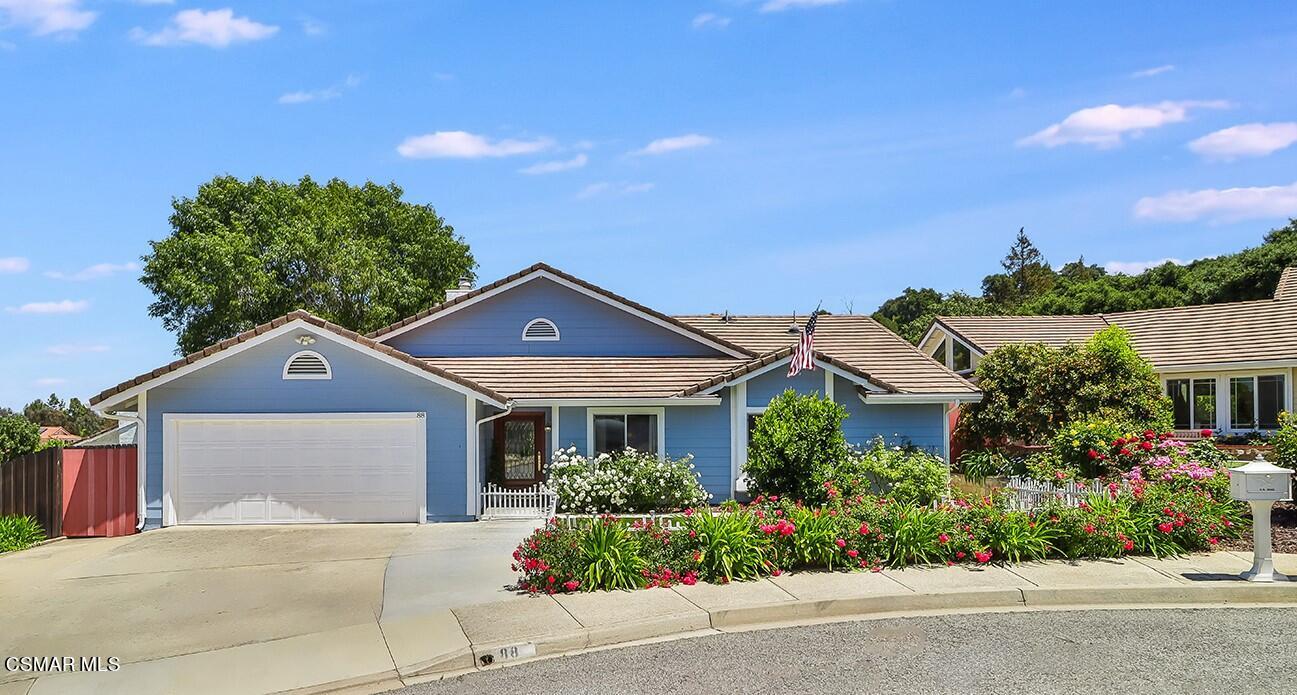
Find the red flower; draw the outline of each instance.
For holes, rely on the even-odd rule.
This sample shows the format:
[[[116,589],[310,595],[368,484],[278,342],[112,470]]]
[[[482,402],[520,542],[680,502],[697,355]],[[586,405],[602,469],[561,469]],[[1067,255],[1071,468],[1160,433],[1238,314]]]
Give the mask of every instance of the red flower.
[[[1090,449],[1087,453],[1088,458],[1092,460],[1099,458],[1099,454],[1095,449]]]
[[[947,534],[941,533],[938,538],[940,544],[944,544],[948,542],[949,538]]]
[[[1156,437],[1156,433],[1150,429],[1144,431],[1143,434],[1144,438],[1150,440]]]
[[[1159,524],[1157,528],[1163,533],[1167,534],[1171,533],[1173,529],[1173,525],[1168,522],[1164,522]]]
[[[580,585],[578,581],[574,580],[569,580],[563,585],[567,591],[575,591]]]
[[[1112,442],[1112,446],[1117,447],[1122,447],[1125,443],[1125,438],[1118,438]]]
[[[1142,449],[1145,451],[1149,451],[1153,449],[1153,444],[1149,441],[1144,441],[1140,443],[1141,450]]]
[[[846,554],[850,557],[854,559],[854,558],[858,557],[859,553],[856,549],[850,549],[852,550],[847,550]]]
[[[1127,456],[1131,454],[1130,450],[1124,447],[1120,449],[1119,454],[1125,456]]]
[[[681,581],[683,584],[691,586],[697,584],[697,575],[692,571],[688,571],[682,576]]]
[[[989,562],[992,557],[992,552],[988,550],[984,551],[978,551],[974,553],[974,557],[978,563],[985,563]]]
[[[835,544],[840,548],[845,548],[846,544],[845,540],[841,538],[839,538],[835,540]]]
[[[870,529],[867,523],[862,523],[857,532],[861,535],[867,535],[870,533]]]
[[[966,557],[966,553],[962,551],[957,551],[956,554],[956,558],[961,560],[965,558]]]
[[[1127,539],[1124,543],[1123,547],[1126,551],[1130,551],[1134,549],[1135,545],[1132,540]]]
[[[1084,532],[1088,534],[1093,534],[1095,531],[1095,525],[1087,523],[1084,527]]]
[[[1200,430],[1200,435],[1204,438],[1211,438],[1213,435],[1213,430],[1205,428]]]

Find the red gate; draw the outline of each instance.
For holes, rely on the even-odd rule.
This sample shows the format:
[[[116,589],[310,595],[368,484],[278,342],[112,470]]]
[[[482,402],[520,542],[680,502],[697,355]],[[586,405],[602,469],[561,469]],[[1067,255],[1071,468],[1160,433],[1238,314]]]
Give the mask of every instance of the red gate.
[[[137,451],[134,445],[82,448],[64,448],[63,453],[63,534],[68,537],[112,537],[132,534],[136,531]]]

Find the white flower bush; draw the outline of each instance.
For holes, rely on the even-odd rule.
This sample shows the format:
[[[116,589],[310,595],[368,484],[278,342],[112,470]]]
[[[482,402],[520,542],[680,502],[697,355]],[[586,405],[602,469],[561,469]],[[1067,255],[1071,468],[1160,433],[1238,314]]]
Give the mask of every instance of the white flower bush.
[[[553,452],[546,482],[559,496],[559,511],[574,513],[639,513],[672,511],[706,504],[711,497],[702,486],[691,454],[679,459],[661,458],[657,455],[628,448],[615,454],[602,454],[592,459],[579,454],[574,446]]]

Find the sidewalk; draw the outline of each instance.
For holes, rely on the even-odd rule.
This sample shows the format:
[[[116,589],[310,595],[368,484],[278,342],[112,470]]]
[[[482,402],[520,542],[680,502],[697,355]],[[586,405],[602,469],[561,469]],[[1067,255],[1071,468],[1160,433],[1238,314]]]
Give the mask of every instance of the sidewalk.
[[[42,695],[48,693],[168,693],[320,692],[325,691],[376,692],[408,684],[536,658],[644,640],[763,628],[783,624],[957,612],[1221,605],[1297,605],[1297,583],[1253,584],[1236,579],[1250,564],[1250,553],[1223,552],[1172,559],[1133,558],[1116,561],[1048,562],[1011,566],[914,568],[876,573],[800,573],[723,586],[705,584],[639,591],[544,596],[417,612],[384,610],[393,618],[313,634],[125,665],[117,673],[63,673],[0,686],[0,695]],[[1297,555],[1276,555],[1276,569],[1297,575]]]

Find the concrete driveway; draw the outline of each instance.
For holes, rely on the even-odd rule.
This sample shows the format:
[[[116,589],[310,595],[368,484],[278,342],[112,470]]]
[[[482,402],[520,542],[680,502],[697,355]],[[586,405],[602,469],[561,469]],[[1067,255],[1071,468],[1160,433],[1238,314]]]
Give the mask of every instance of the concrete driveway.
[[[451,605],[492,601],[508,596],[509,553],[535,522],[415,525],[402,524],[169,528],[118,539],[67,539],[23,552],[0,556],[0,655],[116,656],[126,663],[206,651],[375,622],[385,614],[405,617]],[[21,677],[0,672],[0,682]]]

